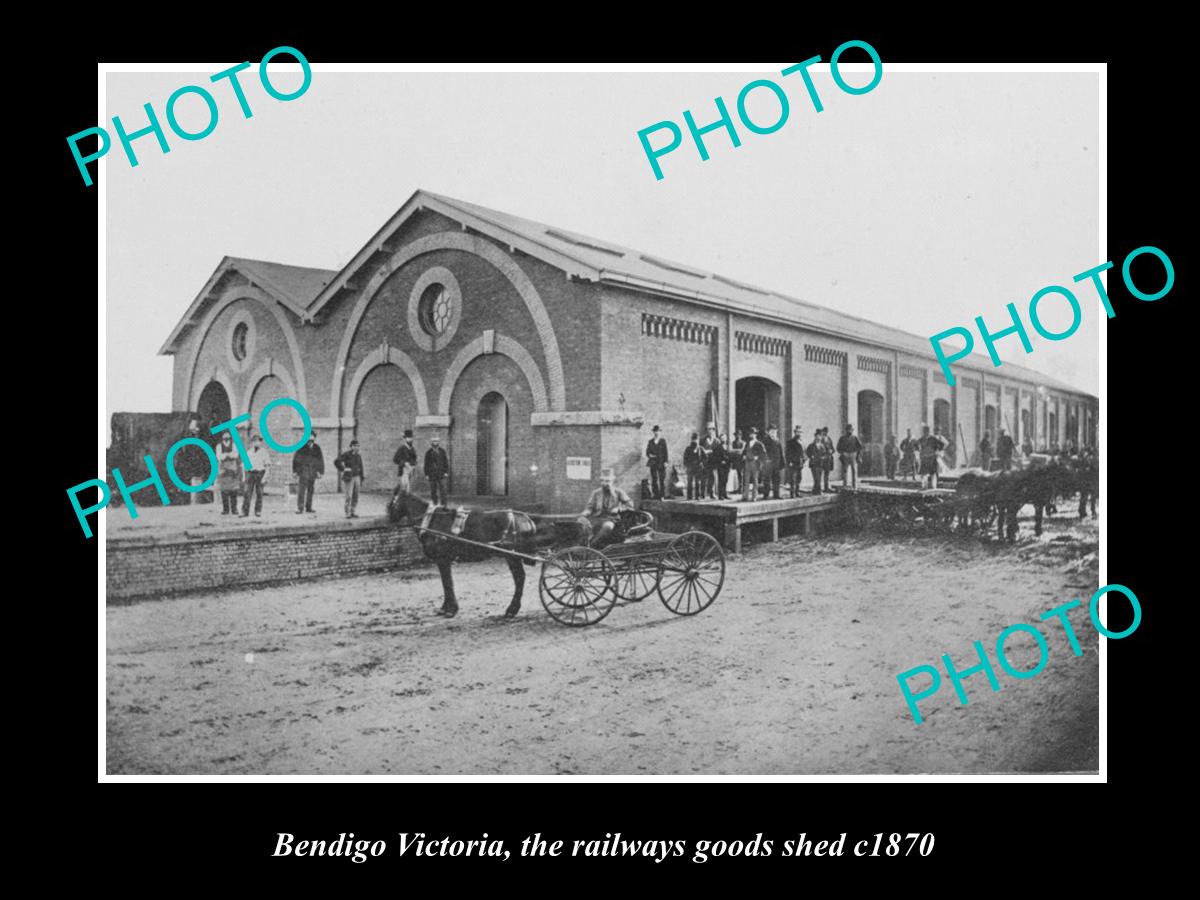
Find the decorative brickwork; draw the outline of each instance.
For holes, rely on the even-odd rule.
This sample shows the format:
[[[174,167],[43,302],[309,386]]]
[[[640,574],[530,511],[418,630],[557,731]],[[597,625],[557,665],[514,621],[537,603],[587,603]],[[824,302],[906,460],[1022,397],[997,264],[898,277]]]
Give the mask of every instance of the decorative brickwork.
[[[785,356],[790,352],[791,342],[783,339],[745,332],[735,332],[736,348],[742,351],[777,356]]]
[[[848,354],[846,352],[815,345],[804,344],[805,361],[838,366],[846,366]]]
[[[642,314],[642,332],[644,336],[655,337],[708,345],[716,339],[717,331],[716,327],[674,318],[646,314]]]
[[[858,355],[857,360],[858,370],[873,372],[884,374],[889,374],[891,369],[891,362],[887,360],[868,356]]]

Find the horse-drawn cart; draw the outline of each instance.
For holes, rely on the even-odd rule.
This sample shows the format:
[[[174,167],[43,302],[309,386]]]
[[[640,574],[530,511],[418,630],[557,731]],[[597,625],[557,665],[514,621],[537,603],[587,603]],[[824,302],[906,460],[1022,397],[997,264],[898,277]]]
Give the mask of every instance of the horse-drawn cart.
[[[556,621],[569,626],[593,625],[609,614],[618,600],[633,602],[643,600],[655,591],[666,608],[677,615],[693,615],[703,611],[716,599],[723,585],[725,573],[725,556],[720,544],[708,534],[697,531],[675,534],[648,531],[600,549],[583,546],[572,547],[553,553],[543,561],[539,589],[542,605]]]

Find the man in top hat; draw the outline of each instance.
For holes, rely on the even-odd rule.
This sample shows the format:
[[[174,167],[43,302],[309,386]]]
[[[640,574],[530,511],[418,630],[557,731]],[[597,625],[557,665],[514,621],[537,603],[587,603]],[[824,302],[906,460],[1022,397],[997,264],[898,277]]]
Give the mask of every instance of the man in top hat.
[[[297,514],[313,513],[313,498],[316,480],[324,474],[324,462],[323,453],[316,441],[316,430],[311,430],[307,443],[293,454],[293,471],[298,478],[297,495]]]
[[[348,450],[335,459],[334,466],[339,471],[343,485],[345,518],[353,518],[357,517],[356,509],[359,498],[360,490],[364,475],[363,462],[359,450],[359,443],[357,439],[353,439],[350,443]]]
[[[758,499],[759,482],[761,477],[763,465],[767,457],[767,450],[760,438],[756,426],[749,429],[749,438],[744,452],[745,486],[743,493],[743,500],[754,501]]]
[[[399,490],[405,493],[411,493],[411,474],[417,466],[417,453],[413,444],[413,433],[412,429],[406,429],[403,434],[404,441],[394,455],[394,463],[398,465],[399,485]]]
[[[448,502],[445,480],[449,472],[449,465],[447,453],[440,445],[440,438],[435,434],[431,439],[431,445],[425,456],[424,463],[424,474],[430,484],[431,498],[434,504],[445,506]]]
[[[800,425],[795,425],[793,431],[793,435],[787,440],[785,458],[788,469],[789,496],[795,498],[800,494],[803,468],[806,460],[806,452],[802,437],[802,429]]]
[[[651,478],[651,492],[654,499],[659,500],[663,499],[665,495],[665,476],[668,459],[668,450],[666,441],[661,436],[661,430],[659,424],[652,427],[652,436],[646,447],[646,456]]]
[[[843,486],[857,489],[857,472],[859,457],[863,449],[861,441],[855,433],[853,424],[846,424],[844,435],[839,438],[837,448],[843,468]]]
[[[612,469],[601,469],[600,487],[593,491],[583,512],[591,524],[593,532],[590,547],[599,548],[612,542],[618,525],[620,512],[635,509],[634,505],[628,494],[614,484],[615,480]]]
[[[821,438],[821,429],[817,429],[814,433],[814,438],[808,445],[806,450],[814,482],[810,493],[817,495],[821,494],[824,473],[823,462],[824,447]]]

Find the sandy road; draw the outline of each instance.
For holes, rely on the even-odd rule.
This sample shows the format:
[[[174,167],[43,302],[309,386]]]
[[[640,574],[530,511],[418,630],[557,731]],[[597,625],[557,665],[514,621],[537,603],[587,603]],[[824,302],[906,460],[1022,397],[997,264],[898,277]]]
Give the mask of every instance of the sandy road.
[[[973,664],[973,640],[992,648],[999,630],[1078,596],[1086,602],[1096,584],[1096,527],[1063,517],[1036,543],[1024,521],[1024,540],[1014,547],[951,539],[793,539],[754,547],[730,561],[723,594],[709,610],[693,618],[675,618],[655,599],[619,606],[599,626],[574,630],[557,625],[541,610],[533,569],[519,618],[503,620],[512,582],[502,561],[467,564],[456,570],[461,614],[450,622],[432,615],[441,598],[437,574],[426,571],[318,581],[110,607],[107,611],[107,751],[109,773],[737,774],[1064,771],[1094,771],[1098,764],[1098,641],[1084,609],[1071,614],[1086,654],[1074,658],[1056,624],[1044,626],[1051,656],[1043,673],[1020,683],[999,671],[1003,691],[993,694],[982,674],[966,680],[970,703],[961,707],[949,683],[921,706],[927,721],[916,727],[897,687],[896,674],[949,653],[961,669]],[[1037,659],[1031,641],[1019,636],[1010,643],[1010,660],[1020,669]]]

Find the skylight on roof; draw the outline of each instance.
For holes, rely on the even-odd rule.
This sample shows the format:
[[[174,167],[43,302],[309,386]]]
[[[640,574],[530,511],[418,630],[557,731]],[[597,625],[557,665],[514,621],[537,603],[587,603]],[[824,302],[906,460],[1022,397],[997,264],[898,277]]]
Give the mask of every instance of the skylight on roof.
[[[642,254],[640,257],[643,261],[664,269],[701,278],[708,277],[706,272],[690,268],[678,263],[668,262],[648,255]]]
[[[618,257],[623,257],[625,254],[623,250],[608,246],[602,245],[594,241],[577,236],[571,235],[552,229],[546,229],[546,235],[574,245],[596,250]]]
[[[770,291],[718,275],[712,275],[713,280],[721,282],[741,289],[760,294],[769,295]]]

